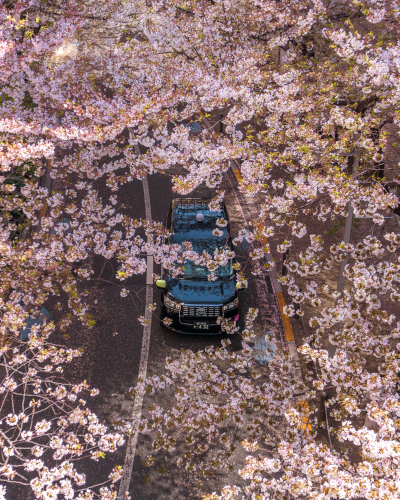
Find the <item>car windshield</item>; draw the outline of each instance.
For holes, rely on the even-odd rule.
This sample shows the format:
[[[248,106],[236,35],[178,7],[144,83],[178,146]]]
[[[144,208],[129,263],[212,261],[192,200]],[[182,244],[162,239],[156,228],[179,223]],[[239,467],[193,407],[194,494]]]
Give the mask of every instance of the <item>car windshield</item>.
[[[196,200],[182,200],[173,207],[173,222],[171,243],[176,243],[182,245],[183,242],[191,242],[193,250],[201,255],[205,250],[213,259],[215,249],[229,247],[231,250],[231,243],[227,225],[223,226],[217,224],[218,221],[227,219],[224,207],[219,211],[210,211],[207,203]],[[206,279],[211,271],[205,266],[196,265],[192,260],[187,260],[184,265],[185,272],[184,278],[193,278]],[[230,259],[226,265],[218,266],[214,273],[220,278],[229,277],[234,275],[232,259]],[[196,220],[196,215],[200,213],[204,216],[202,221]],[[213,233],[216,229],[220,232],[217,235]]]
[[[210,270],[205,266],[201,266],[190,260],[187,260],[183,266],[185,270],[184,277],[189,278],[206,278],[210,274]],[[214,256],[214,250],[222,245],[217,245],[215,241],[208,239],[200,242],[193,242],[193,250],[200,254],[205,250],[209,255]],[[215,271],[215,275],[221,278],[228,277],[233,275],[233,266],[232,259],[229,259],[228,264],[216,267],[218,268]]]

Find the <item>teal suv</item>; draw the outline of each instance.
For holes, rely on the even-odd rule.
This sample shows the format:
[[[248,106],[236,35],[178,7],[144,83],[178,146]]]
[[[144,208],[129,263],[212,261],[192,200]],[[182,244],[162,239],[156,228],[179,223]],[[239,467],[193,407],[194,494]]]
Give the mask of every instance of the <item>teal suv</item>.
[[[216,321],[220,316],[232,320],[239,321],[239,300],[236,287],[236,275],[231,258],[227,264],[218,266],[215,271],[216,280],[208,281],[209,270],[206,266],[196,265],[193,261],[187,260],[184,265],[184,273],[174,278],[168,270],[162,270],[162,278],[155,283],[162,291],[161,299],[162,303],[161,321],[165,318],[173,320],[162,324],[172,330],[180,333],[199,334],[216,334],[221,333],[221,328]],[[209,207],[210,199],[195,199],[176,199],[172,201],[167,220],[167,227],[171,233],[168,243],[181,245],[185,242],[191,242],[193,250],[200,254],[205,251],[213,258],[216,247],[232,250],[229,226],[229,221],[225,205],[221,207],[220,211],[211,211]],[[217,225],[219,219],[223,219],[228,223],[224,228]]]

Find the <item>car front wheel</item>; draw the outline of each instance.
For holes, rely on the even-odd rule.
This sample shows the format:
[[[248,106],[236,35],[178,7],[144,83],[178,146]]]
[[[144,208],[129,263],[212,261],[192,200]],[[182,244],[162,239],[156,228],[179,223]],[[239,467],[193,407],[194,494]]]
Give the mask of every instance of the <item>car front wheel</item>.
[[[160,321],[160,325],[164,328],[166,328],[165,324],[163,323],[163,319],[167,316],[166,311],[166,309],[163,303],[161,306]]]

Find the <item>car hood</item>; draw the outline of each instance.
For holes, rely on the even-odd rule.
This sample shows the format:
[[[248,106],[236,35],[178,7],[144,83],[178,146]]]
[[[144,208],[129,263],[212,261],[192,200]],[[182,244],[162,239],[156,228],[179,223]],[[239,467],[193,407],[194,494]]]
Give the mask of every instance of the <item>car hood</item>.
[[[167,276],[167,290],[176,300],[184,303],[185,304],[224,304],[234,299],[236,292],[236,282],[235,278],[213,281],[215,282],[189,280],[172,278]]]

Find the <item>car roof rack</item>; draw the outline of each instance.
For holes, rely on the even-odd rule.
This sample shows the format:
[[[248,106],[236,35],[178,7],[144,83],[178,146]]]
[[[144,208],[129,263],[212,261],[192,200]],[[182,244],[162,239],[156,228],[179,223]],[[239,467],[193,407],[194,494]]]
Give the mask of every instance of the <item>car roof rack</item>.
[[[211,212],[208,206],[212,199],[208,198],[183,198],[173,200],[173,218],[175,223],[180,222],[188,229],[197,229],[209,227],[212,228],[215,226],[215,220],[220,216],[218,211]],[[202,222],[197,221],[196,214],[201,211],[204,215],[204,221]]]

